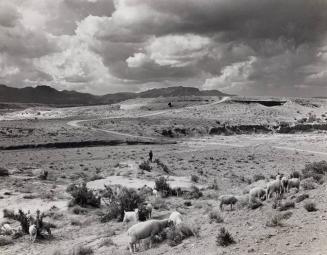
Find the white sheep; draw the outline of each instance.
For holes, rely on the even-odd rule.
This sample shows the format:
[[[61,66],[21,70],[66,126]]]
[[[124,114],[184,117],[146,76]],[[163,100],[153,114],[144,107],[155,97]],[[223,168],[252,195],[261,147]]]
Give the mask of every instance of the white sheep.
[[[283,193],[286,192],[287,192],[288,179],[289,178],[285,176],[283,177],[282,177],[281,181]]]
[[[136,247],[136,243],[143,239],[150,238],[150,248],[152,248],[152,241],[154,236],[159,233],[166,227],[168,226],[168,219],[163,219],[165,220],[151,220],[143,222],[138,223],[134,225],[128,229],[127,233],[129,237],[129,244],[130,252],[132,253],[135,251]]]
[[[223,210],[223,206],[224,204],[226,205],[230,205],[232,211],[232,209],[234,204],[236,204],[238,200],[234,195],[222,195],[217,199],[220,200],[220,209]]]
[[[124,211],[124,216],[123,220],[124,224],[126,222],[130,222],[130,221],[134,222],[138,222],[139,218],[139,213],[138,209],[133,210],[135,211]]]
[[[149,203],[146,205],[147,215],[147,219],[151,219],[152,217],[152,213],[153,207],[151,203]]]
[[[281,195],[282,191],[282,187],[281,178],[279,174],[276,178],[276,180],[270,181],[267,185],[266,198],[267,200],[272,196],[273,192],[274,194],[275,192],[278,197]]]
[[[258,197],[261,201],[262,200],[266,197],[266,190],[264,188],[260,187],[255,187],[251,189],[249,193],[249,203],[254,202],[256,202],[256,200]]]
[[[298,191],[300,188],[300,179],[298,178],[292,178],[288,180],[287,189],[288,192],[291,188],[297,188]]]
[[[29,226],[29,231],[30,241],[32,241],[34,243],[36,239],[37,233],[37,229],[35,224]]]
[[[175,211],[171,213],[169,218],[168,221],[169,223],[173,223],[174,225],[175,226],[176,226],[182,223],[183,221],[182,215],[179,212]]]
[[[158,191],[155,189],[153,189],[153,195],[156,197],[158,197]]]

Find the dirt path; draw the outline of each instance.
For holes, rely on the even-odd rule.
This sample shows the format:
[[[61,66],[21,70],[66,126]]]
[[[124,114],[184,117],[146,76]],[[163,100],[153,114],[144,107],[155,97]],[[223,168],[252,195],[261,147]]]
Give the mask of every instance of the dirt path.
[[[76,120],[67,122],[67,125],[77,128],[86,128],[90,130],[97,131],[105,132],[110,134],[133,138],[138,138],[152,140],[158,140],[158,138],[150,137],[146,136],[132,135],[127,133],[117,132],[119,131],[108,130],[96,128],[91,127],[93,128],[86,127],[81,124],[84,122],[98,120],[116,119],[127,118],[134,118],[132,119],[147,117],[160,115],[165,113],[171,111],[170,109],[167,110],[154,112],[152,113],[136,116],[124,116],[116,117],[118,116],[113,117],[92,119],[84,120]],[[213,103],[202,105],[190,106],[179,109],[175,109],[172,111],[178,112],[182,111],[184,109],[190,109],[194,108],[205,107],[217,104],[222,103],[229,99],[229,97],[223,97],[221,100]]]

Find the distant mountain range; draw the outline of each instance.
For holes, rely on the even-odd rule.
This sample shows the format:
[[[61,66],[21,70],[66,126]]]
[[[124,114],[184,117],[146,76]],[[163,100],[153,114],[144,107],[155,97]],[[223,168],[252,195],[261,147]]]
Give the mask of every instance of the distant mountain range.
[[[51,87],[45,85],[41,85],[36,87],[15,88],[0,84],[0,102],[13,103],[30,103],[51,105],[66,106],[91,105],[96,105],[117,103],[128,99],[139,98],[175,97],[180,96],[223,96],[228,95],[216,90],[204,90],[202,91],[197,88],[191,87],[172,87],[156,89],[152,89],[138,93],[132,93],[126,92],[110,94],[99,96],[86,93],[82,93],[74,91],[66,91],[68,90],[59,91]]]

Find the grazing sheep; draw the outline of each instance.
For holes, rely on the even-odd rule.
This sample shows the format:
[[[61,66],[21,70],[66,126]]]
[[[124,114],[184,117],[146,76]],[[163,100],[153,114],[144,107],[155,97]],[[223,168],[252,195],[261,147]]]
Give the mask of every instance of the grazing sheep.
[[[36,239],[37,233],[37,228],[35,224],[31,225],[30,224],[29,229],[30,241],[32,241],[34,243]]]
[[[256,202],[256,199],[259,198],[260,200],[264,200],[266,196],[266,190],[264,188],[260,187],[255,187],[251,189],[249,193],[249,203],[254,202]]]
[[[133,210],[135,211],[124,211],[124,216],[123,220],[124,224],[126,222],[130,222],[130,221],[134,222],[138,222],[139,218],[139,214],[138,209]]]
[[[132,253],[135,251],[136,247],[136,243],[143,239],[150,238],[150,249],[152,246],[152,241],[154,236],[159,233],[166,227],[168,226],[168,219],[163,219],[165,220],[151,220],[143,222],[138,223],[134,225],[128,229],[127,233],[129,237],[129,244],[130,252]]]
[[[182,223],[183,219],[181,214],[179,212],[175,211],[173,212],[172,212],[168,220],[169,223],[173,223],[174,225],[175,226],[176,226]]]
[[[300,188],[300,179],[298,178],[292,178],[288,180],[287,191],[288,191],[292,188],[297,188],[298,191]]]
[[[285,175],[284,178],[283,176],[281,180],[282,188],[283,193],[287,192],[288,179]]]
[[[148,212],[147,219],[151,219],[152,217],[152,213],[153,207],[151,203],[148,203],[146,206],[147,214]]]
[[[153,189],[153,195],[156,197],[158,197],[158,191],[155,189]]]
[[[267,185],[266,198],[267,200],[271,197],[273,193],[276,193],[276,196],[279,197],[281,195],[282,191],[282,185],[280,176],[279,174],[276,178],[276,180],[270,181]]]
[[[232,209],[233,205],[237,203],[238,199],[233,195],[223,195],[219,197],[218,200],[220,200],[220,209],[223,210],[223,206],[224,204],[226,205],[230,205],[232,211]]]

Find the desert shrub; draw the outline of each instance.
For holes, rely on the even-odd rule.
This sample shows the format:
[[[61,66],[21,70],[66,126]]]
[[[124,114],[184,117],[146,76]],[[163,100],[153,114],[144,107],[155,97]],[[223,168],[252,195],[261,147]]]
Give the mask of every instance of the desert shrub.
[[[309,212],[317,211],[316,204],[312,201],[307,201],[306,203],[305,201],[304,208]]]
[[[9,237],[4,236],[0,236],[0,247],[3,246],[5,246],[13,243],[13,240]]]
[[[152,168],[149,161],[143,161],[139,166],[139,168],[145,171],[151,171]]]
[[[155,189],[160,192],[161,192],[163,197],[166,197],[170,195],[171,194],[171,190],[170,185],[169,186],[167,179],[169,179],[162,176],[160,177],[155,179]]]
[[[75,247],[71,253],[71,255],[90,255],[94,254],[94,252],[92,248],[90,247],[82,246],[79,246]]]
[[[191,180],[192,182],[197,183],[199,181],[199,177],[197,175],[193,175],[193,173],[191,176]]]
[[[248,203],[248,208],[254,210],[264,205],[263,204],[263,203],[259,201],[255,201],[257,200],[249,202]]]
[[[295,200],[296,203],[299,203],[303,201],[304,200],[309,198],[309,194],[302,194],[298,196],[297,196]]]
[[[327,171],[327,162],[325,161],[318,161],[320,162],[316,162],[310,163],[305,165],[305,167],[302,171],[303,176],[304,178],[308,178],[312,177],[316,182],[320,182]]]
[[[304,190],[312,190],[316,188],[316,184],[313,178],[311,177],[312,178],[308,178],[304,179],[301,183],[301,187],[302,186]]]
[[[253,175],[253,181],[255,182],[261,180],[265,180],[265,176],[261,174],[257,174]]]
[[[104,179],[104,177],[98,174],[96,174],[92,175],[89,179],[89,181],[93,181],[97,180]]]
[[[190,191],[185,193],[184,196],[184,198],[189,199],[198,199],[203,196],[203,194],[197,186],[193,185],[192,184],[191,189]]]
[[[223,227],[221,228],[220,228],[219,232],[216,238],[216,243],[218,246],[222,246],[225,247],[235,243],[235,241],[230,233]]]
[[[106,247],[114,246],[115,244],[111,238],[104,238],[106,239],[102,239],[99,245],[99,247],[107,246]]]
[[[6,169],[2,167],[0,167],[0,176],[9,176],[9,172],[8,169]]]
[[[167,204],[164,200],[164,199],[157,197],[156,197],[152,203],[154,209],[159,210],[166,210],[168,209],[168,205]]]
[[[169,173],[170,171],[167,165],[162,162],[158,159],[155,159],[154,162],[155,163],[160,167],[161,167],[164,172]]]
[[[210,211],[209,216],[209,220],[211,224],[213,222],[220,223],[224,222],[224,220],[222,216],[221,216],[219,211],[217,210],[214,210]]]
[[[209,189],[218,190],[219,190],[218,183],[217,184],[217,180],[215,177],[214,180],[212,184],[208,187]]]
[[[190,201],[185,201],[184,204],[186,206],[192,206],[192,202]]]
[[[293,201],[288,200],[288,201],[281,202],[278,209],[280,211],[285,211],[291,208],[295,208],[295,202]]]
[[[78,205],[82,207],[86,207],[89,206],[99,208],[101,204],[101,197],[94,194],[94,191],[88,189],[85,182],[84,184],[75,187],[70,193],[71,194],[73,198],[71,201],[70,206],[74,205]]]
[[[165,234],[166,237],[168,241],[168,245],[173,246],[175,246],[181,243],[182,243],[183,240],[191,236],[195,236],[198,237],[199,235],[199,228],[194,224],[189,225],[189,224],[182,223],[177,226],[172,226],[168,228]]]
[[[87,212],[87,210],[86,209],[81,207],[77,205],[75,206],[70,210],[75,214],[78,215],[82,214],[86,214]]]
[[[271,227],[283,226],[283,220],[287,220],[288,219],[292,216],[292,212],[285,212],[283,213],[279,213],[272,215],[268,221],[266,222],[266,226]]]
[[[39,179],[42,180],[47,180],[48,176],[48,171],[44,170],[43,170],[41,174],[39,175]]]
[[[301,175],[300,172],[296,171],[294,171],[290,174],[290,178],[296,178],[301,179]]]
[[[79,226],[83,225],[81,221],[77,219],[72,219],[70,223],[71,223],[72,226]]]
[[[119,221],[123,220],[124,215],[124,211],[132,211],[135,209],[139,207],[139,205],[143,204],[145,200],[145,198],[138,193],[135,189],[122,188],[120,192],[117,194],[112,194],[110,199],[111,201],[107,203],[108,207],[108,209],[107,213],[103,216],[101,220],[102,222],[106,222],[110,220],[118,218]]]

